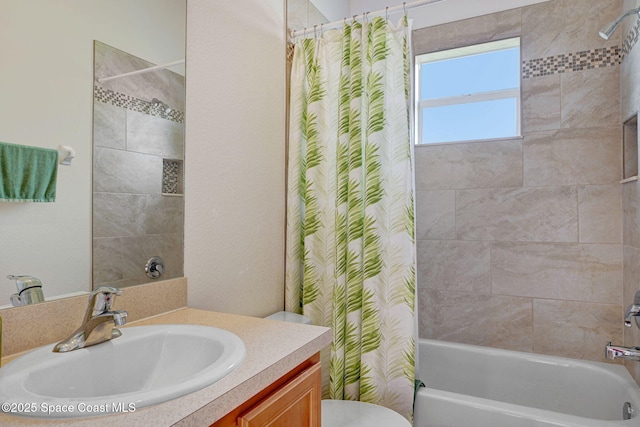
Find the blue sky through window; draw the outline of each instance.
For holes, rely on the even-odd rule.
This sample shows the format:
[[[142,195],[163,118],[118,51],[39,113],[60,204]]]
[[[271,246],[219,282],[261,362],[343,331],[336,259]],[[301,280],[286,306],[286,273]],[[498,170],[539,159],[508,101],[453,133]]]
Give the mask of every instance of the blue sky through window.
[[[438,98],[519,87],[519,48],[513,48],[500,51],[491,52],[452,59],[423,64],[421,68],[421,99],[427,99]]]
[[[423,143],[447,142],[510,137],[517,134],[515,122],[517,113],[516,100],[511,98],[472,103],[461,104],[429,108],[423,110],[423,127],[428,130],[423,133]]]
[[[519,39],[502,41],[419,56],[419,82],[421,139],[417,143],[435,143],[513,137],[519,135],[520,57]]]

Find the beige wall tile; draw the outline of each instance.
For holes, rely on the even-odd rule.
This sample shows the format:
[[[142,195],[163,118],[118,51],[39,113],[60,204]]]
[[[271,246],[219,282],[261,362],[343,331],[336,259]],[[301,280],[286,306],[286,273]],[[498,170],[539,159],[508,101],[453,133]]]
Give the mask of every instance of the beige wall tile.
[[[177,197],[158,195],[147,195],[147,202],[145,214],[145,230],[146,234],[183,234],[184,212],[184,199],[181,197]]]
[[[490,243],[477,241],[473,242],[428,240],[428,241],[417,241],[418,261],[417,265],[418,271],[418,287],[455,291],[462,291],[487,294],[491,292],[490,261]]]
[[[625,308],[634,303],[635,292],[640,289],[640,248],[636,248],[624,245],[623,247],[624,261],[623,279],[624,289],[622,304],[624,308]],[[632,332],[630,336],[638,338],[638,344],[633,345],[640,345],[640,329],[636,328],[625,328],[625,332]]]
[[[97,146],[120,149],[126,149],[126,126],[126,109],[97,101],[94,101],[93,143]]]
[[[106,282],[112,282],[123,279],[123,264],[122,239],[117,236],[112,238],[97,238],[93,239],[93,256],[92,283],[99,285]]]
[[[455,191],[451,190],[432,190],[430,191],[416,191],[416,229],[417,239],[429,239],[448,240],[455,239]]]
[[[420,54],[497,40],[520,36],[521,30],[521,13],[519,8],[506,11],[482,16],[436,26],[418,29],[413,32],[413,49],[415,54]]]
[[[555,0],[524,7],[522,11],[522,56],[523,60],[539,58],[572,52],[577,52],[602,47],[620,44],[620,36],[617,32],[610,40],[605,41],[598,36],[598,30],[616,18],[620,10],[620,0]]]
[[[460,143],[437,145],[418,145],[415,150],[416,166],[416,189],[421,190],[472,188],[505,187],[522,186],[522,140],[514,140]]]
[[[640,43],[636,43],[635,47],[631,51],[625,58],[620,67],[621,80],[622,84],[621,97],[621,111],[622,119],[624,120],[637,113],[640,108]],[[630,25],[635,21],[629,17],[625,24]],[[618,32],[622,32],[618,28]]]
[[[145,266],[148,260],[155,256],[159,256],[163,258],[165,262],[165,269],[161,279],[166,279],[175,278],[183,275],[183,234],[158,234],[156,235],[146,235],[127,237],[122,238],[122,253],[123,257],[122,268],[124,275],[124,279],[143,278],[145,282],[153,281],[152,279],[148,279],[145,273]]]
[[[522,132],[527,133],[537,131],[555,130],[561,128],[561,95],[560,84],[561,76],[558,74],[554,75],[544,76],[533,78],[522,79]]]
[[[636,248],[640,248],[640,182],[632,182],[622,185],[623,226],[623,241],[625,245],[631,246]]]
[[[94,147],[94,167],[93,171],[94,181],[94,191],[103,192],[143,193],[160,194],[162,189],[162,158],[154,155],[149,155],[99,147]]]
[[[420,307],[419,312],[419,325],[420,337],[523,351],[532,351],[532,310],[531,299],[527,298],[485,295],[481,295],[470,293],[420,289],[419,294]]]
[[[496,294],[564,300],[584,301],[619,304],[621,299],[622,281],[622,245],[525,243],[511,243],[501,242],[492,244],[491,259],[492,292]]]
[[[157,155],[172,159],[184,159],[184,124],[134,111],[127,111],[126,117],[127,147],[128,151]]]
[[[144,234],[145,226],[145,218],[149,212],[146,211],[147,203],[147,195],[141,194],[105,193],[93,193],[93,238],[110,237],[117,237]]]
[[[609,66],[609,67],[564,73],[561,76],[562,128],[584,128],[591,127],[595,124],[600,127],[609,126],[620,126],[620,70],[618,66]]]
[[[577,189],[572,187],[548,187],[546,188],[528,188],[473,190],[461,190],[456,193],[456,220],[457,238],[463,240],[533,241],[576,242],[578,237]]]
[[[607,127],[583,129],[579,128],[548,132],[533,133],[525,135],[523,148],[524,156],[524,186],[578,185],[591,184],[613,184],[618,182],[621,176],[621,127]]]
[[[623,200],[624,256],[624,289],[623,310],[634,302],[634,294],[640,287],[640,185],[636,182],[622,185]],[[640,47],[638,42],[621,64],[621,108],[623,121],[637,113],[640,108]],[[640,332],[637,328],[624,328],[624,345],[633,346],[640,345]],[[636,381],[640,381],[640,363],[629,361],[624,364],[636,379]],[[637,19],[627,19],[618,31],[624,36],[636,25]],[[640,7],[640,0],[623,0],[622,11]]]
[[[578,188],[579,230],[579,241],[583,243],[622,243],[622,197],[621,186],[617,184],[602,186],[582,186]]]
[[[622,338],[622,334],[620,314],[621,306],[617,304],[600,304],[580,302],[545,300],[533,299],[533,344],[534,352],[588,360],[605,361],[604,354],[604,347],[608,341],[619,342]]]
[[[601,360],[606,340],[622,342],[622,322],[623,269],[631,255],[622,252],[621,229],[625,240],[640,251],[640,187],[620,190],[621,164],[621,127],[620,102],[627,104],[627,111],[640,106],[637,64],[638,47],[629,59],[630,64],[522,79],[522,120],[523,140],[479,142],[416,147],[416,186],[419,191],[455,191],[455,240],[449,240],[449,224],[435,227],[452,205],[442,192],[431,196],[434,206],[423,205],[420,232],[423,239],[418,242],[418,267],[421,335],[425,337],[573,357]],[[598,37],[597,30],[620,15],[621,0],[554,0],[510,11],[415,31],[414,50],[419,54],[522,34],[522,60],[527,60],[621,45],[621,29],[607,42]],[[485,262],[487,244],[490,248],[490,288],[487,292]]]
[[[622,308],[620,315],[621,323],[623,318],[624,312],[634,301],[635,294],[640,288],[640,249],[627,246],[623,246],[624,258],[624,268],[623,272],[624,292]],[[623,328],[623,338],[622,345],[629,346],[636,346],[640,345],[640,330],[635,325],[634,321],[631,328]],[[637,381],[640,380],[640,367],[638,363],[634,361],[629,361],[624,364],[629,370]],[[617,341],[612,343],[619,344]]]

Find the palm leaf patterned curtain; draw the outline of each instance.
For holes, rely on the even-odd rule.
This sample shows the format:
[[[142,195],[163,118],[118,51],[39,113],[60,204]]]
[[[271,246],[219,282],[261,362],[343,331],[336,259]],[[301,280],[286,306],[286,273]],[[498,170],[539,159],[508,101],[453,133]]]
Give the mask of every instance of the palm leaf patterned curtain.
[[[317,38],[300,40],[296,43],[291,76],[288,182],[286,280],[287,310],[304,314],[318,325],[330,326],[334,332],[329,354],[323,355],[325,371],[324,396],[333,399],[359,400],[387,406],[410,419],[413,402],[415,339],[415,258],[412,150],[410,139],[409,32],[406,16],[397,29],[381,18],[345,26],[342,30],[327,31]]]

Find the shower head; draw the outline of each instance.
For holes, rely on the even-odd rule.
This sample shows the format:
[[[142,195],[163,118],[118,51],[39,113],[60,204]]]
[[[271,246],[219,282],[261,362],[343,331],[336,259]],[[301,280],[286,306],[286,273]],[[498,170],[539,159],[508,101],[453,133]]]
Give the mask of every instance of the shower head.
[[[609,38],[617,28],[624,18],[633,14],[637,14],[640,18],[640,8],[636,8],[628,11],[621,15],[617,19],[606,26],[599,31],[599,36],[608,41]]]
[[[168,114],[173,110],[168,105],[161,101],[156,98],[153,98],[151,104],[152,108],[159,108],[163,109],[161,110],[164,114]]]

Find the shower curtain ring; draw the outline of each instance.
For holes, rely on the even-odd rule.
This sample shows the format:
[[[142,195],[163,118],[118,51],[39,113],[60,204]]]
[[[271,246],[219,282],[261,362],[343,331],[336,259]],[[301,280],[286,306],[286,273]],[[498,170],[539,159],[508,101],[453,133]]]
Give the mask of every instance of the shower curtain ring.
[[[388,9],[389,11],[389,6],[387,6],[385,10],[385,20],[387,21],[389,20]]]
[[[318,38],[317,33],[317,25],[314,25],[314,38],[318,39],[316,38]]]
[[[320,28],[320,36],[322,39],[323,35],[323,23],[321,23]]]
[[[406,4],[406,2],[403,2],[403,11],[405,16],[407,15]]]

